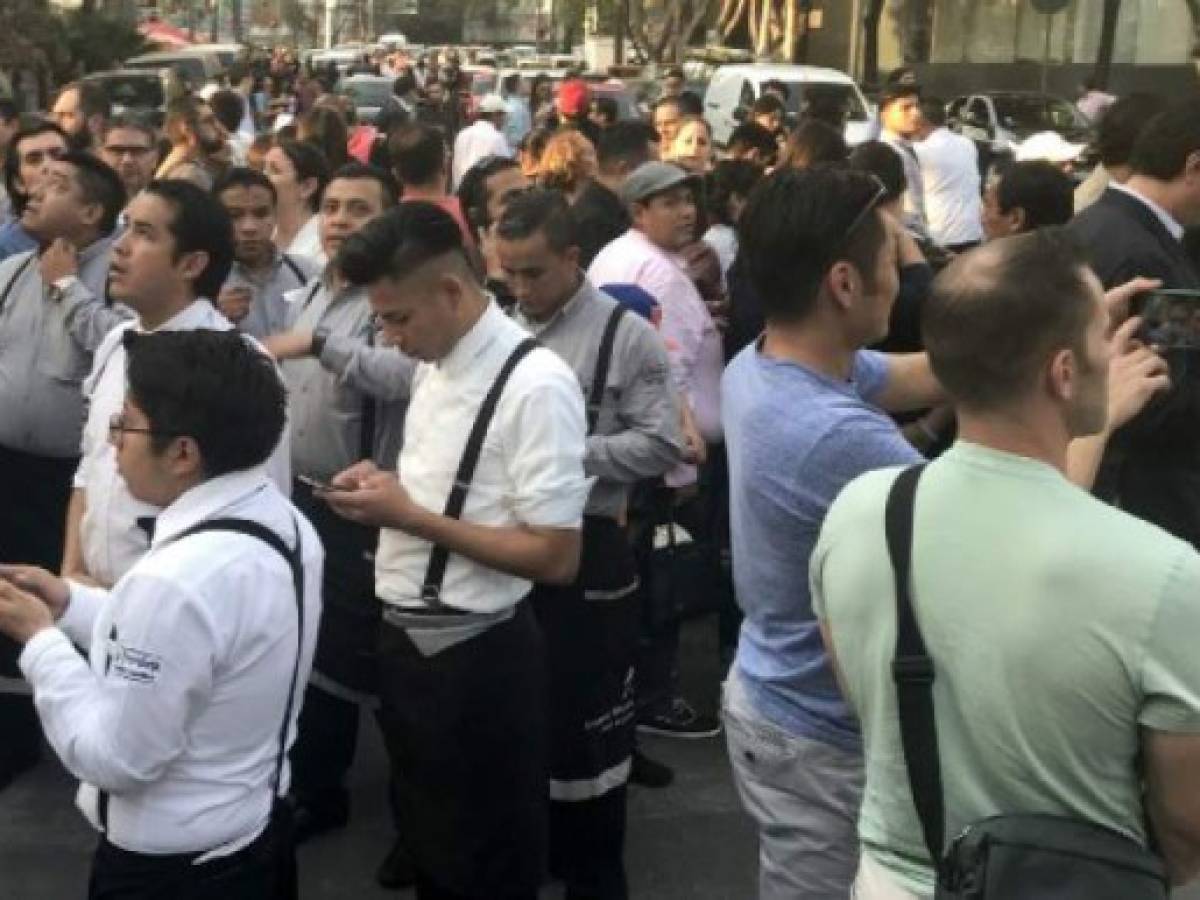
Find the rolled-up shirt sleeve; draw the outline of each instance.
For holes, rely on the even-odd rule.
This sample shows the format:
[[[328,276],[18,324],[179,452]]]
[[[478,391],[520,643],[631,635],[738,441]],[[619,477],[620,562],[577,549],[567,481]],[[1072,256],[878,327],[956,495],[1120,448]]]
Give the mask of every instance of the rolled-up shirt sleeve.
[[[528,389],[515,392],[504,413],[510,420],[504,434],[514,445],[505,449],[512,507],[515,515],[523,524],[534,527],[579,528],[592,481],[584,473],[586,426],[582,392],[573,375],[563,367],[561,372],[540,368],[534,373]]]
[[[187,725],[198,709],[209,701],[218,642],[217,627],[186,586],[151,575],[136,575],[125,579],[113,595],[120,609],[103,648],[92,648],[93,668],[82,658],[60,629],[46,629],[27,644],[18,661],[22,672],[33,687],[35,702],[48,740],[73,776],[117,795],[155,781],[184,748]]]

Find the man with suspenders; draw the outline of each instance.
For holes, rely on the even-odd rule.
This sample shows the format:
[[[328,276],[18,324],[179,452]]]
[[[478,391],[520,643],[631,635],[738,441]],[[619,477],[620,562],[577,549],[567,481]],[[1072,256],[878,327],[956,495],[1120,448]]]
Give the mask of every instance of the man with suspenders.
[[[585,508],[580,572],[572,584],[564,587],[540,586],[533,605],[546,640],[550,695],[550,871],[566,882],[568,900],[623,900],[629,895],[623,863],[626,800],[635,725],[634,663],[639,623],[638,579],[630,544],[622,524],[630,486],[640,480],[662,476],[680,461],[682,450],[679,404],[670,378],[665,346],[651,325],[594,287],[581,270],[575,215],[560,192],[536,189],[511,200],[497,225],[498,253],[508,285],[517,302],[512,317],[571,366],[586,393],[588,434],[584,464],[586,473],[597,478]]]
[[[27,562],[55,569],[61,556],[66,511],[76,465],[84,407],[82,382],[91,365],[93,353],[110,328],[130,317],[128,311],[104,302],[114,226],[126,198],[117,172],[88,154],[68,153],[48,163],[45,175],[26,201],[20,223],[38,242],[39,248],[0,261],[0,535],[0,562]],[[37,761],[40,735],[27,684],[17,676],[15,647],[0,637],[0,788]]]
[[[395,804],[417,874],[418,899],[534,900],[544,874],[547,816],[545,655],[528,597],[535,583],[570,584],[578,571],[581,521],[589,486],[583,467],[586,428],[583,398],[575,376],[556,354],[539,346],[484,293],[467,259],[460,230],[448,213],[431,204],[415,202],[399,206],[346,241],[338,260],[349,282],[366,287],[386,337],[421,363],[415,374],[398,474],[364,461],[338,475],[323,495],[338,514],[382,527],[376,562],[376,590],[385,608],[379,651],[381,716],[396,783]]]
[[[287,329],[290,306],[284,298],[287,292],[304,287],[319,270],[318,264],[310,257],[278,251],[273,241],[277,221],[275,188],[263,172],[238,166],[230,170],[218,182],[212,191],[230,215],[234,231],[234,261],[229,275],[216,299],[219,310],[243,332],[260,339]]]
[[[294,858],[287,835],[286,756],[313,653],[320,610],[321,547],[315,531],[270,481],[264,464],[285,427],[285,392],[274,366],[259,350],[231,331],[193,330],[144,334],[130,329],[122,334],[128,389],[121,407],[108,423],[120,473],[132,496],[161,509],[150,550],[109,590],[62,579],[34,566],[0,566],[0,629],[23,646],[19,666],[30,683],[47,737],[69,771],[81,780],[76,805],[101,836],[93,861],[87,897],[97,900],[295,900]]]
[[[346,283],[332,262],[320,276],[286,296],[290,330],[266,338],[266,347],[280,359],[289,394],[295,502],[314,524],[326,549],[324,609],[316,658],[300,722],[300,734],[292,754],[297,841],[346,825],[349,817],[349,795],[344,783],[356,751],[360,706],[376,707],[375,651],[381,610],[375,596],[372,565],[379,529],[346,520],[313,496],[313,488],[359,460],[372,459],[385,463],[398,455],[414,363],[394,347],[380,345],[365,288]],[[395,188],[387,172],[353,163],[334,173],[322,197],[321,232],[323,250],[332,261],[344,241],[396,203]],[[400,887],[407,881],[399,854],[381,868],[380,879]]]

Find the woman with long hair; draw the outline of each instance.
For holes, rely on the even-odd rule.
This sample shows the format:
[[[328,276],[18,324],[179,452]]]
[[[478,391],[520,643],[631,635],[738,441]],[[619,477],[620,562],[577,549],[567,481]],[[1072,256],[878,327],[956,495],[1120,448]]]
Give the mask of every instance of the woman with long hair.
[[[275,188],[277,197],[277,226],[275,240],[276,246],[282,251],[308,256],[324,264],[325,260],[320,241],[318,210],[322,193],[329,177],[329,166],[322,152],[314,145],[306,142],[285,140],[279,142],[267,152],[263,170]]]

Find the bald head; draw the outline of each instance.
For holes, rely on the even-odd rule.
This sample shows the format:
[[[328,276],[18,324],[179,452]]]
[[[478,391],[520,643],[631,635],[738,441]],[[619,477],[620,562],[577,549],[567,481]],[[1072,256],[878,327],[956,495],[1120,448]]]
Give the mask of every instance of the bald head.
[[[1083,249],[1061,228],[1050,228],[994,241],[957,259],[938,276],[921,316],[924,340],[935,374],[958,404],[979,411],[997,410],[1017,402],[1035,385],[1049,358],[1063,348],[1082,351],[1088,326],[1099,312],[1100,284],[1088,267]]]

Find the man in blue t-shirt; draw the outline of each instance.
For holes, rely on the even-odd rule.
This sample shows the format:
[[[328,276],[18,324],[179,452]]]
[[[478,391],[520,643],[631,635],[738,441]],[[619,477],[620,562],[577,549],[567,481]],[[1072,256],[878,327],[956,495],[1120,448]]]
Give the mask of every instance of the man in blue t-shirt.
[[[764,307],[765,333],[732,360],[722,382],[723,421],[729,455],[733,565],[737,600],[745,616],[723,706],[729,751],[742,801],[760,829],[760,899],[848,897],[858,861],[856,824],[862,780],[860,738],[854,715],[841,696],[825,652],[807,588],[809,560],[828,508],[844,485],[866,471],[920,460],[885,412],[929,407],[943,399],[924,354],[886,355],[861,349],[884,338],[898,286],[897,223],[876,208],[884,194],[874,177],[860,172],[821,170],[777,174],[759,189],[741,218],[743,265]]]

